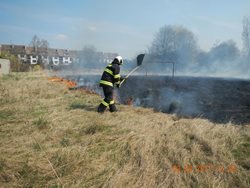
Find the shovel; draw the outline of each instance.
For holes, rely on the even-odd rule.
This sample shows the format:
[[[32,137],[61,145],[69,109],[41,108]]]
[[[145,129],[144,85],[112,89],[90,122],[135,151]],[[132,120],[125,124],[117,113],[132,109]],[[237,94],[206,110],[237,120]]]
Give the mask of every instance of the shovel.
[[[126,75],[124,79],[120,82],[120,87],[124,81],[133,73],[140,67],[143,61],[145,54],[141,54],[137,56],[137,66]]]

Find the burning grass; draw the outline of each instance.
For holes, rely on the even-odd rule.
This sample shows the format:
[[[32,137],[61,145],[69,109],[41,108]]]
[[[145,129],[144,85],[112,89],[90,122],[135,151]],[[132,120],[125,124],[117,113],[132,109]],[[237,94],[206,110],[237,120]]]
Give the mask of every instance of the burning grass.
[[[214,124],[206,120],[198,119],[186,119],[155,112],[153,110],[119,105],[120,112],[112,114],[108,112],[101,114],[96,113],[96,107],[100,101],[100,96],[83,91],[69,91],[66,85],[52,82],[42,73],[26,73],[13,75],[0,80],[0,147],[1,151],[0,162],[0,187],[54,187],[61,185],[68,187],[246,187],[250,187],[249,160],[249,153],[250,135],[249,126],[236,126],[229,124]]]
[[[69,89],[75,89],[77,87],[77,83],[73,81],[62,78],[55,76],[51,77],[49,77],[48,80],[52,82],[60,82],[66,84]]]

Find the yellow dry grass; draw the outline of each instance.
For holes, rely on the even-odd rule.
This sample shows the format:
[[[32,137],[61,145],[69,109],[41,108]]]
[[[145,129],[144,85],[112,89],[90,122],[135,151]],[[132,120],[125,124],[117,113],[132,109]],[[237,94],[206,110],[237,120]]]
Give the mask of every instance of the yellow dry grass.
[[[48,82],[46,74],[42,72],[34,72],[32,73],[17,73],[6,76],[0,78],[0,147],[1,151],[0,160],[0,187],[132,187],[246,187],[250,187],[250,162],[249,158],[250,152],[250,135],[249,126],[237,126],[229,124],[215,124],[203,119],[187,119],[156,112],[151,109],[135,108],[128,106],[118,105],[120,112],[100,114],[96,113],[96,107],[100,101],[100,96],[77,91],[69,91],[66,86],[61,83]]]

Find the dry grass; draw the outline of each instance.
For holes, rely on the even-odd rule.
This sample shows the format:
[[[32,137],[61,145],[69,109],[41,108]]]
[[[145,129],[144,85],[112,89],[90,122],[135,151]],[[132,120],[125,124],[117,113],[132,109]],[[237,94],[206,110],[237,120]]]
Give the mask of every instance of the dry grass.
[[[155,112],[150,109],[136,108],[119,105],[120,112],[114,114],[107,112],[101,115],[95,112],[97,106],[100,100],[99,96],[83,92],[69,91],[64,84],[48,82],[45,73],[26,73],[24,74],[14,74],[0,78],[0,147],[1,151],[0,160],[0,187],[116,187],[250,187],[250,176],[249,172],[250,166],[250,135],[249,126],[236,126],[228,124],[217,125],[202,119],[185,119],[174,116]]]

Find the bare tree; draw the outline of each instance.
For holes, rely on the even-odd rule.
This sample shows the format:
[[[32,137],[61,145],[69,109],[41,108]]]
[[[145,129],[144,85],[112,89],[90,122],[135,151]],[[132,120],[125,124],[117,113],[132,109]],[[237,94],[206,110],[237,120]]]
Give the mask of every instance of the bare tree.
[[[40,44],[40,48],[49,48],[49,42],[47,40],[43,39],[41,39]]]
[[[38,36],[36,35],[35,34],[32,38],[31,43],[30,41],[30,46],[34,48],[34,49],[36,52],[39,47],[40,45],[40,40]]]
[[[249,56],[250,56],[250,19],[249,17],[245,17],[243,20],[243,30],[242,35],[243,47],[243,51],[244,55]]]
[[[162,62],[173,61],[177,63],[178,63],[179,67],[183,67],[189,63],[193,62],[195,55],[197,51],[197,43],[195,38],[192,32],[181,26],[173,26],[169,25],[161,28],[155,36],[150,48],[149,49],[149,54],[151,54],[151,56],[161,60]]]
[[[49,43],[48,41],[44,39],[41,39],[36,35],[35,34],[32,38],[31,43],[30,41],[30,46],[34,48],[35,52],[36,51],[40,48],[47,48],[49,47]]]

